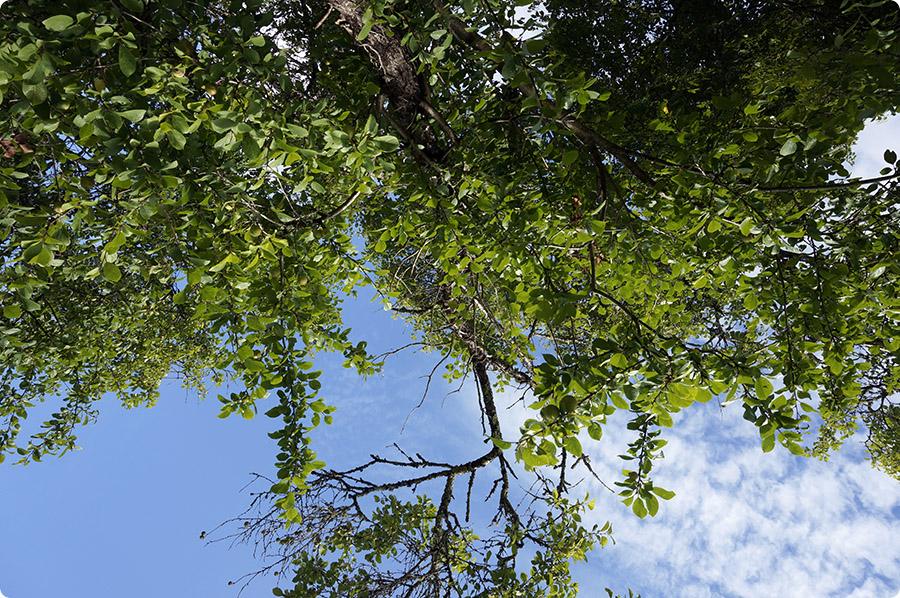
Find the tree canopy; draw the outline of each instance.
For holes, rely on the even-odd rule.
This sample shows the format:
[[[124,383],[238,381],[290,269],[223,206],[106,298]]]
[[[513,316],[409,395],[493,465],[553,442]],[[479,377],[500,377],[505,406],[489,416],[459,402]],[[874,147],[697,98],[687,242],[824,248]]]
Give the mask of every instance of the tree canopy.
[[[602,436],[608,415],[626,410],[633,435],[617,491],[638,517],[653,515],[673,492],[654,484],[650,475],[676,413],[700,401],[740,402],[764,449],[825,457],[863,424],[873,465],[900,477],[900,287],[897,155],[888,148],[880,177],[852,180],[846,168],[852,143],[867,119],[898,110],[899,16],[893,1],[655,0],[517,2],[372,0],[190,2],[183,0],[12,0],[3,6],[0,48],[0,272],[2,385],[0,389],[0,455],[31,462],[75,447],[77,426],[97,419],[97,401],[113,393],[127,407],[154,403],[162,377],[175,372],[200,392],[229,378],[242,389],[221,397],[223,415],[278,417],[278,478],[253,503],[258,512],[242,533],[259,542],[289,576],[277,596],[574,596],[568,565],[608,539],[610,530],[580,524],[591,500],[571,489],[571,476],[593,473],[582,444]],[[314,454],[314,430],[335,412],[313,366],[317,352],[338,352],[363,376],[382,365],[341,323],[341,302],[363,285],[371,286],[394,314],[413,324],[419,342],[441,355],[449,377],[469,377],[478,389],[486,444],[465,461],[448,464],[441,455],[378,455],[348,471],[332,470]],[[494,393],[507,385],[526,390],[534,415],[518,430],[502,429]],[[468,522],[476,474],[490,480],[485,493],[496,511],[489,527]],[[29,431],[27,417],[39,401],[60,405],[47,421]],[[518,502],[516,476],[535,477],[527,502]]]

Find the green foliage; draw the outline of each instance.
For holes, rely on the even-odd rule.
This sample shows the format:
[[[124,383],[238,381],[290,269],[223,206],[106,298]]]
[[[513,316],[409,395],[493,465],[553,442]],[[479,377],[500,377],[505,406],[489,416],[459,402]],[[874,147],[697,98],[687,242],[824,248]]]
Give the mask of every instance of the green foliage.
[[[333,132],[327,125],[340,113],[301,104],[278,110],[268,104],[265,87],[284,63],[273,43],[253,34],[266,20],[172,1],[139,17],[101,3],[57,6],[65,15],[46,16],[39,5],[13,4],[6,9],[20,17],[4,25],[17,31],[1,49],[4,117],[0,137],[13,139],[2,168],[4,333],[3,453],[12,449],[29,404],[59,395],[66,402],[31,443],[16,450],[27,460],[74,447],[73,426],[95,416],[92,404],[106,392],[116,392],[127,405],[152,403],[162,377],[174,371],[196,386],[209,376],[242,378],[248,390],[224,402],[223,412],[252,416],[253,402],[278,387],[300,407],[315,390],[304,386],[303,355],[321,348],[349,349],[336,317],[332,287],[353,283],[355,269],[345,223],[335,219],[327,232],[313,225],[323,187],[314,180],[343,167],[344,158],[335,147],[320,152],[303,146],[306,139],[316,146]],[[287,182],[310,200],[298,205],[279,191]],[[252,61],[235,49],[251,49],[263,58]],[[374,160],[381,152],[374,148],[358,160]],[[355,177],[343,182],[353,189]]]
[[[633,440],[625,451],[620,496],[638,517],[651,516],[675,493],[654,485],[650,474],[679,411],[707,401],[740,402],[768,452],[780,444],[794,454],[824,456],[864,422],[874,464],[897,476],[900,439],[894,395],[900,370],[900,279],[896,152],[888,148],[881,178],[851,181],[844,165],[865,119],[898,109],[898,15],[889,1],[854,5],[815,1],[796,9],[761,0],[730,7],[711,1],[592,3],[546,2],[544,15],[524,25],[541,33],[523,43],[511,35],[514,6],[493,0],[426,3],[331,0],[321,7],[302,2],[77,1],[54,3],[20,0],[5,4],[0,49],[0,328],[0,458],[17,452],[25,462],[74,448],[74,427],[97,418],[96,401],[113,392],[127,406],[153,404],[162,378],[175,372],[190,386],[238,379],[242,388],[220,399],[223,416],[253,417],[264,400],[268,417],[279,418],[277,477],[256,502],[262,513],[245,533],[275,549],[276,563],[293,570],[294,589],[276,589],[276,595],[574,595],[568,565],[609,538],[609,527],[587,530],[580,519],[591,503],[567,498],[571,466],[589,468],[590,439],[599,439],[615,411],[628,412]],[[443,353],[450,378],[473,374],[482,400],[487,451],[460,464],[403,455],[337,473],[316,459],[309,432],[333,417],[311,359],[320,350],[339,351],[364,376],[380,366],[341,324],[339,303],[360,284],[371,284],[393,311],[413,324],[422,343]],[[518,432],[501,429],[492,388],[515,384],[533,392],[532,415]],[[469,523],[468,508],[477,471],[492,471],[495,535],[482,538]],[[513,508],[511,478],[519,472],[539,481],[532,507]],[[41,400],[62,405],[39,430],[22,432],[28,415]],[[379,483],[365,477],[375,465],[389,468],[395,479]],[[453,484],[468,475],[465,500]]]
[[[875,464],[887,473],[895,477],[900,477],[900,408],[894,404],[884,409],[873,409],[862,417],[869,430],[870,437],[867,447]]]

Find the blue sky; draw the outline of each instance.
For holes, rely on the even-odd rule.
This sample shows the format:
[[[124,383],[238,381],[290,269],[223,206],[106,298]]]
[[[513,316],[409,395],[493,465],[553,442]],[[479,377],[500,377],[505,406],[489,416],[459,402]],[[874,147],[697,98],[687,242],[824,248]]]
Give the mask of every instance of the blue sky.
[[[762,454],[755,429],[742,420],[739,405],[723,409],[712,403],[683,412],[667,436],[666,459],[655,468],[655,482],[678,493],[654,519],[638,520],[598,483],[586,480],[579,488],[598,499],[591,517],[614,524],[616,545],[594,551],[588,564],[575,568],[585,597],[605,596],[602,587],[632,588],[646,598],[774,596],[828,598],[900,598],[900,483],[870,468],[856,438],[827,463],[794,457],[785,450]],[[251,547],[205,542],[199,534],[240,513],[250,502],[249,490],[241,491],[254,473],[271,474],[275,445],[266,435],[277,424],[265,417],[219,419],[216,399],[201,400],[172,382],[155,408],[122,410],[111,401],[102,408],[99,424],[80,430],[81,451],[26,467],[0,464],[0,591],[9,598],[68,598],[237,596],[227,582],[256,569]],[[401,434],[403,421],[420,399],[425,384],[421,377],[440,357],[407,351],[389,359],[384,372],[363,382],[331,357],[320,358],[324,396],[338,406],[334,425],[316,431],[317,450],[330,465],[355,464],[392,443],[442,459],[477,454],[484,448],[473,387],[443,398],[452,387],[435,387]],[[348,304],[347,321],[376,353],[407,344],[411,331],[376,304],[360,301]],[[862,176],[877,176],[884,149],[900,138],[900,118],[886,125],[869,127],[859,142],[855,172]],[[601,443],[584,443],[601,478],[612,484],[623,464],[618,458],[630,437],[612,420]],[[245,598],[271,596],[271,583],[263,579],[243,591]],[[526,415],[520,408],[502,409],[505,429],[512,430]],[[501,404],[513,404],[519,395],[503,394]]]

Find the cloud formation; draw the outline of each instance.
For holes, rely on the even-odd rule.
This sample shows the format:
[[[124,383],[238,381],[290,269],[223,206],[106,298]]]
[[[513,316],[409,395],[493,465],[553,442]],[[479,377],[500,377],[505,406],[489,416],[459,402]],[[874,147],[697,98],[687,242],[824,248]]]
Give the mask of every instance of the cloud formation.
[[[856,157],[851,169],[852,175],[866,178],[878,176],[881,169],[889,166],[884,159],[884,151],[889,148],[900,155],[900,116],[892,116],[880,121],[868,121],[866,127],[859,135],[854,150]]]
[[[745,597],[766,595],[871,598],[892,596],[900,584],[900,493],[897,481],[869,467],[859,443],[853,439],[827,463],[795,456],[783,449],[763,454],[754,427],[741,418],[740,408],[709,406],[687,410],[667,436],[666,459],[655,468],[655,483],[677,492],[676,498],[661,505],[657,518],[640,520],[598,483],[588,480],[588,490],[599,500],[592,516],[599,524],[609,518],[616,533],[617,545],[596,553],[581,573],[586,581],[619,589],[628,585],[648,598],[655,596],[694,598],[700,596]],[[611,422],[608,436],[589,450],[598,473],[607,482],[615,481],[622,466],[613,455],[629,442],[623,425]],[[614,570],[613,578],[603,578]]]

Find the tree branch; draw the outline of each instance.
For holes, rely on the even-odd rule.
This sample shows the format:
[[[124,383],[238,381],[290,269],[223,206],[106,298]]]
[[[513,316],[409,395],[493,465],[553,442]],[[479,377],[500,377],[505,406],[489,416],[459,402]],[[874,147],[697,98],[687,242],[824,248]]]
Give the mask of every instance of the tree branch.
[[[596,147],[612,155],[639,179],[643,183],[650,187],[655,187],[655,180],[633,160],[624,149],[596,132],[575,117],[562,115],[553,101],[548,99],[543,99],[542,103],[552,112],[559,114],[555,120],[575,134],[577,138],[589,148]],[[435,0],[432,4],[436,10],[448,19],[450,31],[456,39],[481,52],[490,53],[494,48],[476,32],[468,28],[465,23],[448,11],[440,0]],[[526,83],[518,86],[519,91],[527,97],[536,96],[538,92],[533,85]]]

